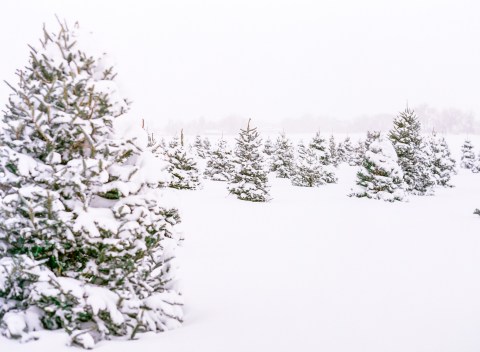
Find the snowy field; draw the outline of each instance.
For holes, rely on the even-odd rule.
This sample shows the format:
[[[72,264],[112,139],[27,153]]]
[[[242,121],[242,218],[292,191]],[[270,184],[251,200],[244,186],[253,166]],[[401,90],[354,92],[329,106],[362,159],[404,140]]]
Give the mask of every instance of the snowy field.
[[[101,341],[94,350],[101,352],[115,352],[131,350],[177,352],[208,351],[212,352],[281,351],[455,352],[480,351],[480,218],[472,214],[474,209],[480,206],[480,175],[463,170],[453,179],[454,189],[438,188],[434,197],[410,197],[408,202],[389,203],[345,196],[355,182],[356,168],[343,165],[338,169],[339,183],[311,189],[291,186],[288,180],[271,179],[273,201],[266,203],[244,202],[226,194],[226,183],[206,181],[201,191],[166,190],[165,200],[181,209],[185,239],[180,255],[180,280],[186,303],[184,327],[166,333],[141,335],[139,342]],[[72,347],[65,347],[66,335],[62,332],[41,332],[39,341],[23,344],[0,337],[0,351],[17,352],[44,351],[73,351]],[[454,142],[452,150],[459,150]]]

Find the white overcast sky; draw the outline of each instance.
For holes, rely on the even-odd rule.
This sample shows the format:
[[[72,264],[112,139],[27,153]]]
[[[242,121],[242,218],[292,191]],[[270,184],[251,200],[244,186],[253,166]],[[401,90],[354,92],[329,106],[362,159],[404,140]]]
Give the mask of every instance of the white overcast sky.
[[[183,0],[167,1],[88,1],[12,0],[1,3],[0,20],[0,78],[15,82],[14,71],[27,62],[28,49],[26,44],[36,42],[44,22],[56,31],[54,14],[71,21],[78,20],[83,28],[91,30],[105,51],[113,55],[125,95],[134,101],[136,111],[149,120],[159,122],[171,119],[187,121],[203,116],[207,119],[218,119],[232,114],[267,121],[298,117],[306,114],[348,119],[364,114],[395,113],[404,107],[407,100],[411,106],[425,103],[437,108],[454,107],[472,112],[477,116],[480,112],[480,1],[403,0],[389,1],[356,0],[276,1],[257,0],[251,1],[187,1]],[[4,105],[9,90],[3,84],[0,88],[0,105]]]

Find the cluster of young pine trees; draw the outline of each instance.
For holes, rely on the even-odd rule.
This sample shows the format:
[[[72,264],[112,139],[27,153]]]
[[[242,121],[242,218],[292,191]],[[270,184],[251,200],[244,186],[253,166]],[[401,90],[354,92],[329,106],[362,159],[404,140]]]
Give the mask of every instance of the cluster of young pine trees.
[[[393,129],[386,135],[376,132],[368,132],[365,140],[360,140],[354,147],[349,136],[337,144],[332,134],[328,141],[318,131],[308,144],[301,141],[296,148],[285,133],[281,133],[274,142],[269,138],[262,144],[258,131],[250,126],[250,120],[245,130],[241,130],[233,152],[222,137],[213,150],[208,138],[203,139],[198,135],[190,148],[193,152],[191,157],[178,158],[177,153],[162,149],[171,165],[170,170],[174,179],[179,174],[184,174],[184,182],[181,188],[190,189],[198,188],[200,172],[194,160],[205,161],[203,176],[208,179],[229,182],[228,191],[243,200],[256,201],[269,201],[268,172],[272,173],[278,178],[289,179],[293,186],[314,187],[337,182],[336,167],[342,163],[359,167],[356,186],[349,195],[391,201],[404,200],[408,194],[419,195],[433,195],[435,186],[452,187],[451,178],[455,171],[455,163],[445,139],[434,132],[427,136],[422,136],[420,122],[414,111],[407,108],[393,121]],[[468,165],[468,156],[464,151],[461,165]],[[184,146],[182,156],[186,154]]]
[[[157,140],[154,135],[150,134],[150,147],[157,156],[168,163],[172,181],[167,185],[172,188],[193,190],[201,188],[202,178],[217,181],[224,181],[228,183],[227,190],[240,199],[256,202],[264,202],[271,199],[269,192],[268,175],[272,172],[277,178],[289,179],[294,186],[315,187],[330,183],[336,183],[338,179],[335,173],[335,168],[340,164],[359,165],[365,152],[365,147],[363,142],[354,147],[349,137],[337,144],[332,135],[328,142],[318,131],[308,144],[300,142],[296,148],[285,133],[281,133],[273,143],[269,138],[263,143],[257,129],[252,126],[249,120],[246,129],[241,129],[233,150],[224,138],[220,138],[214,146],[207,137],[196,136],[192,144],[187,145],[181,131],[179,137],[175,137],[168,143],[163,139]]]
[[[369,133],[365,142],[365,152],[361,166],[357,174],[357,186],[349,196],[364,197],[389,201],[404,200],[407,194],[422,195],[430,195],[434,193],[434,186],[451,187],[450,180],[455,171],[455,161],[452,157],[448,146],[444,138],[438,136],[434,133],[425,138],[420,135],[421,125],[413,110],[407,108],[394,120],[392,129],[386,137],[379,132]]]

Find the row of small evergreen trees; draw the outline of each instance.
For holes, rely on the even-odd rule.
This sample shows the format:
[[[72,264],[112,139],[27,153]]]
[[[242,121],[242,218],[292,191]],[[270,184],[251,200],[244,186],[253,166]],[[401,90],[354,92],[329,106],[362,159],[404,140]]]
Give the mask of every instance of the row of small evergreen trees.
[[[357,185],[350,195],[392,201],[405,199],[407,194],[424,195],[433,194],[435,186],[451,187],[450,179],[455,172],[455,163],[445,139],[434,134],[423,138],[420,133],[420,123],[414,112],[407,108],[394,121],[394,126],[387,137],[378,132],[368,132],[365,141],[359,141],[355,148],[348,137],[337,145],[332,135],[328,141],[318,132],[308,144],[300,142],[296,149],[283,132],[274,143],[268,138],[263,145],[256,129],[251,127],[249,122],[246,129],[241,131],[236,141],[236,147],[233,152],[222,137],[213,149],[208,139],[197,136],[191,148],[185,146],[182,132],[179,143],[176,137],[167,147],[165,142],[153,143],[153,149],[170,164],[172,179],[171,188],[194,189],[201,187],[200,169],[196,161],[205,160],[204,177],[214,180],[230,182],[228,189],[240,199],[254,201],[266,201],[270,198],[268,194],[268,172],[273,172],[279,178],[289,178],[293,185],[311,187],[337,182],[334,168],[343,162],[360,167],[357,177]]]
[[[369,134],[366,143],[366,152],[360,169],[357,174],[357,186],[349,196],[365,197],[389,201],[404,200],[407,194],[422,195],[430,195],[434,193],[434,186],[451,187],[450,180],[455,171],[455,161],[452,157],[448,146],[444,138],[440,138],[434,133],[425,139],[420,135],[421,124],[413,111],[407,108],[394,120],[393,127],[386,138],[379,132]]]

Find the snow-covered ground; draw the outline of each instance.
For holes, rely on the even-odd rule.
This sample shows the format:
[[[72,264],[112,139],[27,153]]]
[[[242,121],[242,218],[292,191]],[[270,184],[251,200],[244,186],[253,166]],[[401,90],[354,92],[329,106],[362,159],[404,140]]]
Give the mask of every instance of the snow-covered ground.
[[[472,214],[474,209],[480,206],[480,175],[462,169],[452,182],[457,186],[452,189],[438,189],[434,197],[410,197],[409,202],[388,203],[374,200],[351,198],[345,196],[355,181],[355,168],[342,165],[338,171],[339,183],[311,189],[291,186],[288,180],[272,179],[272,201],[268,203],[249,203],[227,195],[225,182],[206,182],[202,191],[168,190],[165,199],[181,208],[185,240],[180,255],[180,280],[186,303],[184,325],[179,329],[160,334],[143,335],[135,342],[103,341],[95,349],[100,352],[141,351],[188,352],[196,351],[223,352],[267,351],[390,352],[478,352],[480,347],[480,217]],[[16,352],[45,351],[72,351],[71,347],[65,347],[66,336],[61,332],[40,332],[41,340],[23,344],[0,337],[0,351]]]

